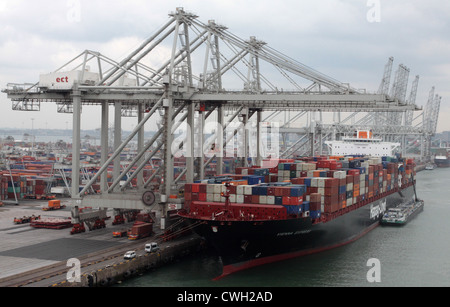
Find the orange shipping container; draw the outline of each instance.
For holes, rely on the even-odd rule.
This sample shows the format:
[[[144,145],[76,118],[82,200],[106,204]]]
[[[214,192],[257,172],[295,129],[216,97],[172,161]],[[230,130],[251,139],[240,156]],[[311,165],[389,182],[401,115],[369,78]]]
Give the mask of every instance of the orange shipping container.
[[[48,206],[51,208],[56,207],[60,207],[60,200],[51,200],[48,202]]]

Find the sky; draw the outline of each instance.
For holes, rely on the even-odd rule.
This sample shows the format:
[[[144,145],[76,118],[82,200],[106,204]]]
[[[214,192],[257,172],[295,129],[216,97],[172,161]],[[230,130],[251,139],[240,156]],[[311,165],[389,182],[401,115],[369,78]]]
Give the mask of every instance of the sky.
[[[119,62],[168,21],[168,14],[180,7],[189,12],[195,13],[203,23],[213,20],[227,27],[228,31],[244,39],[255,36],[272,48],[302,63],[355,88],[363,88],[370,92],[376,92],[381,82],[385,65],[389,57],[394,57],[392,80],[399,64],[405,64],[410,70],[407,94],[416,75],[420,76],[416,105],[425,107],[431,87],[442,97],[437,132],[450,130],[450,75],[450,0],[284,0],[277,1],[257,0],[130,0],[124,1],[108,0],[0,0],[0,89],[6,88],[8,83],[37,83],[40,74],[54,71],[87,49],[99,52]],[[72,115],[57,113],[55,103],[42,103],[40,112],[13,111],[5,93],[0,93],[0,128],[12,127],[26,129],[36,128],[63,129],[72,125]],[[95,129],[100,127],[100,107],[83,106],[82,129]],[[126,130],[131,130],[138,119],[125,118],[122,127]],[[159,50],[161,58],[165,58],[171,46]]]

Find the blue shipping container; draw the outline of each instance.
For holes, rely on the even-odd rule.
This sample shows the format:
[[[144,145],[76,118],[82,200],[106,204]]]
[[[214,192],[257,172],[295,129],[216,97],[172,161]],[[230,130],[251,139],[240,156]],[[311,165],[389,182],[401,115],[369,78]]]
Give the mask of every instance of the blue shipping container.
[[[310,211],[310,216],[313,220],[314,219],[320,218],[321,214],[321,211],[319,210],[316,211],[315,209],[314,211]]]

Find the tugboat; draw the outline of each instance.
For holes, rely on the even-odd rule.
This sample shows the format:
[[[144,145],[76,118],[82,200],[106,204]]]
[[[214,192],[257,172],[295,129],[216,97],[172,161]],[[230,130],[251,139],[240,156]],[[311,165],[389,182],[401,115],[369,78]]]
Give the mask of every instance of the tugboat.
[[[434,170],[435,169],[435,165],[431,163],[428,163],[425,168],[425,170]]]

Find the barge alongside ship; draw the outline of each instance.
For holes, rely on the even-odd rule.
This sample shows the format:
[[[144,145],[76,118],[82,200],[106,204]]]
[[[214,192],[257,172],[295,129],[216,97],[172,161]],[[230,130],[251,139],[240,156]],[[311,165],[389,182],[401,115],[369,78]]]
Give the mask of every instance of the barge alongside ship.
[[[403,203],[396,207],[388,209],[384,215],[381,220],[381,225],[401,226],[406,224],[412,219],[419,213],[423,211],[424,207],[424,200],[416,200],[412,199],[410,201]]]
[[[414,160],[389,157],[337,156],[326,157],[322,156],[278,161],[276,166],[267,168],[261,167],[237,168],[237,174],[228,174],[199,182],[185,185],[185,211],[179,214],[190,222],[200,224],[193,230],[204,238],[219,252],[223,265],[222,277],[234,272],[256,266],[331,249],[354,241],[378,226],[385,211],[400,204],[414,195]]]

